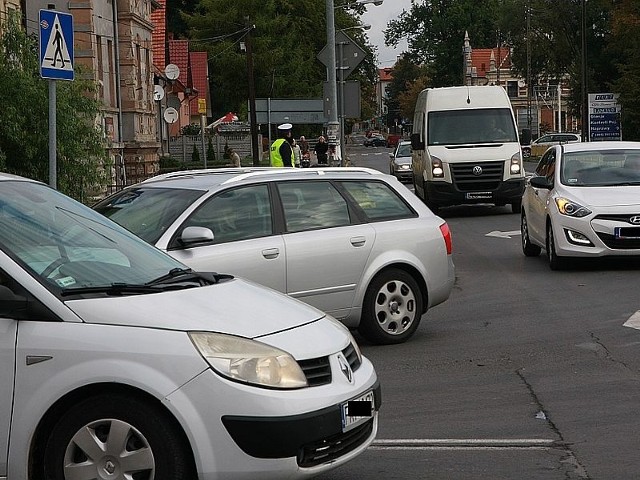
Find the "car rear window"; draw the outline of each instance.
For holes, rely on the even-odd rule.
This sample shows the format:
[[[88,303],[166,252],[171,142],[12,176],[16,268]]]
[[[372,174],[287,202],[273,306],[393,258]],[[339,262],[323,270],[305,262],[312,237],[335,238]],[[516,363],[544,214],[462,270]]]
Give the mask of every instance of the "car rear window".
[[[391,187],[384,183],[380,182],[354,181],[346,181],[341,183],[366,215],[368,220],[377,221],[413,217],[416,215],[398,194]]]

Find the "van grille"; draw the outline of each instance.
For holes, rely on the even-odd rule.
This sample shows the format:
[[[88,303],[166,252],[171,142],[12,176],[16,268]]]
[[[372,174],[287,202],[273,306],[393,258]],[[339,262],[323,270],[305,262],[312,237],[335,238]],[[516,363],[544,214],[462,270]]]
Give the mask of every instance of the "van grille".
[[[503,178],[503,174],[504,162],[483,162],[477,163],[450,164],[450,167],[453,181],[459,190],[464,192],[489,191],[493,191],[498,189]],[[481,167],[482,171],[481,175],[475,175],[472,170],[477,166]]]
[[[307,380],[309,386],[317,386],[330,384],[332,380],[331,368],[328,356],[298,361],[298,362]],[[354,345],[350,343],[342,352],[351,367],[354,372],[360,367],[361,363]]]

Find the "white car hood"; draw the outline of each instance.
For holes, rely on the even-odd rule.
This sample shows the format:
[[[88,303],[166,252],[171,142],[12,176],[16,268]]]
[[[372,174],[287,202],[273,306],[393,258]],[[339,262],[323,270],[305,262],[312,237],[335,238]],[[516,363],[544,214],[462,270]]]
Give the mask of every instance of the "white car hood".
[[[569,187],[565,189],[572,198],[583,206],[606,207],[617,207],[640,206],[640,186],[621,186],[613,187],[610,186],[606,187]]]
[[[207,331],[230,334],[251,338],[271,334],[313,322],[325,316],[323,312],[280,293],[238,278],[210,286],[151,294],[68,300],[65,304],[87,323],[132,326],[187,331]]]

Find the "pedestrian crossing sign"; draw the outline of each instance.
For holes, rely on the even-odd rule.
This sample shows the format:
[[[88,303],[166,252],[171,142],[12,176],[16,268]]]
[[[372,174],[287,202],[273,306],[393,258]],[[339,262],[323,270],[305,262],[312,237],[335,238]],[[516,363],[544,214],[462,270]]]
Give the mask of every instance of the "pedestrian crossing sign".
[[[73,18],[71,14],[50,10],[39,10],[39,41],[40,63],[40,76],[43,78],[59,80],[74,80],[74,57]]]

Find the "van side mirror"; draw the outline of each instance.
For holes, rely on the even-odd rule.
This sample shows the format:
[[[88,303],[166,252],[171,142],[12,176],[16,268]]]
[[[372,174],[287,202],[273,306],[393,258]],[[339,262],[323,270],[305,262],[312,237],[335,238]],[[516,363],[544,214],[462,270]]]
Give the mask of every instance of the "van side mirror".
[[[411,138],[411,142],[412,150],[424,150],[425,148],[425,143],[421,140],[420,135],[419,133],[412,133]]]

